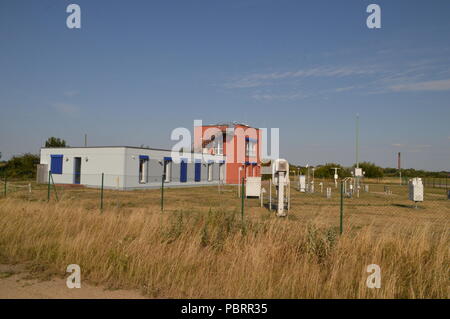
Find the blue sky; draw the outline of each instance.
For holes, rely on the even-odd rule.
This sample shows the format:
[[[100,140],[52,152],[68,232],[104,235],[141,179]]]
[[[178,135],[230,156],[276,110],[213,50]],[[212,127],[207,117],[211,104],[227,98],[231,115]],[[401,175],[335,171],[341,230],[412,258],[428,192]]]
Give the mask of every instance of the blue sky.
[[[348,166],[354,163],[355,114],[359,112],[361,120],[361,159],[392,167],[396,165],[396,152],[402,151],[405,167],[434,170],[450,170],[450,2],[444,0],[422,1],[307,1],[267,0],[107,1],[59,0],[37,1],[1,0],[0,5],[0,148],[4,158],[26,152],[37,152],[48,136],[62,137],[72,146],[82,146],[87,132],[90,145],[148,145],[152,147],[171,147],[170,134],[175,127],[192,128],[194,119],[201,119],[206,123],[233,121],[245,122],[257,127],[280,127],[281,155],[294,163],[311,165],[334,161]],[[380,4],[382,11],[382,29],[371,30],[366,27],[366,6],[371,3]],[[66,8],[72,2],[81,6],[82,27],[79,31],[66,28]]]

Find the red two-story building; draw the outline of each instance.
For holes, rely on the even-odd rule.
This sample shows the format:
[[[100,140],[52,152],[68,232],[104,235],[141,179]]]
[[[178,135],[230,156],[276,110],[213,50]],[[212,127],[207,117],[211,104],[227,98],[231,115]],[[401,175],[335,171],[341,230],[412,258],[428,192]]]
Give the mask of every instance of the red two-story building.
[[[249,177],[261,177],[261,144],[262,132],[260,129],[251,127],[247,125],[238,123],[230,123],[228,124],[204,125],[194,127],[194,151],[204,153],[225,156],[226,172],[225,182],[228,184],[237,184],[241,182],[242,178]]]

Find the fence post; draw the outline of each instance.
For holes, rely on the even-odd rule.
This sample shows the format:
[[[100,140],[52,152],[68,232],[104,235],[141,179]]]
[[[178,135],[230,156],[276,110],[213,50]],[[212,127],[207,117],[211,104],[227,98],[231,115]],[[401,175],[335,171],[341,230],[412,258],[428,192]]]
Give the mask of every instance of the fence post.
[[[6,198],[7,192],[7,174],[5,170],[4,178],[5,176],[4,181],[4,195]]]
[[[272,209],[272,179],[270,179],[269,182],[269,210],[271,213]]]
[[[49,170],[48,175],[48,191],[47,196],[48,194],[47,198],[47,202],[49,202],[50,198],[50,192],[51,192],[50,188],[50,184],[51,170]]]
[[[56,200],[59,201],[57,193],[57,191],[52,175],[50,171],[51,180],[53,185],[53,187],[55,194]]]
[[[161,193],[161,211],[165,210],[164,209],[164,186],[165,178],[165,174],[162,175]]]
[[[102,173],[101,180],[101,200],[100,207],[102,213],[103,210],[103,199],[104,183],[104,173]]]
[[[241,219],[243,223],[244,217],[244,194],[245,196],[244,191],[244,177],[242,177],[241,196]]]
[[[341,190],[340,207],[340,233],[342,236],[343,232],[343,222],[344,204],[344,184],[345,183],[341,182]]]

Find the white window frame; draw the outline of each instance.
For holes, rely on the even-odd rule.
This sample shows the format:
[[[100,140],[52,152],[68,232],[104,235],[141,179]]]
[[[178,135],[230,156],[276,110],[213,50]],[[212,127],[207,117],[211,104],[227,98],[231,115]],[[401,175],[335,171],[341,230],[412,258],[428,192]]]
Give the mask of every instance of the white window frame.
[[[207,166],[207,181],[210,182],[213,180],[213,163],[208,163]]]
[[[149,168],[148,170],[149,164],[149,159],[139,159],[139,183],[142,184],[147,184],[148,182]]]
[[[164,161],[164,165],[165,181],[166,183],[171,181],[172,173],[172,161],[166,160]]]
[[[248,157],[256,157],[256,150],[257,142],[250,141],[246,141],[245,150],[247,158]]]
[[[225,179],[225,165],[224,163],[220,163],[219,166],[219,180],[222,181]]]
[[[248,156],[255,157],[256,155],[256,144],[258,143],[252,142],[250,141],[249,151],[250,155]]]
[[[224,146],[223,140],[219,140],[217,141],[216,150],[216,155],[223,155],[223,144]]]

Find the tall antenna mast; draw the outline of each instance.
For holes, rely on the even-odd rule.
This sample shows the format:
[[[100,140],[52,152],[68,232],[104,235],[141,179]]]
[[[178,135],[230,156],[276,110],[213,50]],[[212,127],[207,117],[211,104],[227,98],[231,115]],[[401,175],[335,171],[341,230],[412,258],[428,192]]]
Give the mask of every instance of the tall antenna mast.
[[[357,114],[356,117],[356,168],[359,168],[359,114]]]

